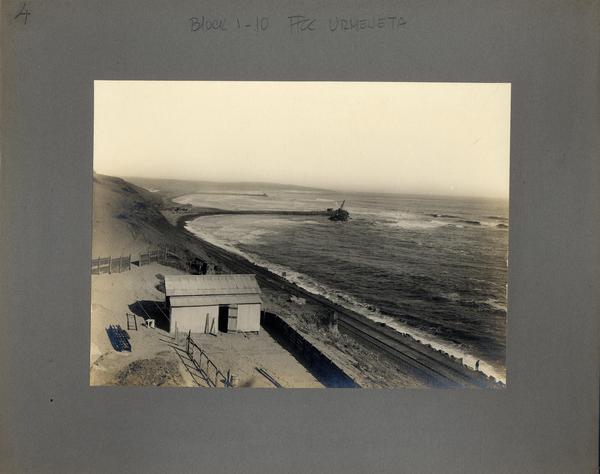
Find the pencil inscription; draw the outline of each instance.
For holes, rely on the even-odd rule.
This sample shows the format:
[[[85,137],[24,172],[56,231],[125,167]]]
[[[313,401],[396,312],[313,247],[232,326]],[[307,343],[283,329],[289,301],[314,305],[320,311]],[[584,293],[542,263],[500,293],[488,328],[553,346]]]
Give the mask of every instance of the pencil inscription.
[[[30,10],[27,8],[27,4],[24,2],[20,10],[14,18],[16,20],[20,18],[22,15],[25,26],[27,24],[28,18],[31,14]]]
[[[300,14],[294,14],[286,17],[273,19],[269,16],[239,17],[216,16],[210,17],[205,15],[193,16],[188,19],[190,32],[209,33],[251,31],[258,33],[263,33],[275,28],[287,28],[291,35],[307,35],[317,32],[333,33],[378,31],[387,30],[400,30],[407,24],[407,20],[402,16],[396,15],[374,15],[362,17],[345,17],[337,16],[326,18],[319,18],[312,16]]]

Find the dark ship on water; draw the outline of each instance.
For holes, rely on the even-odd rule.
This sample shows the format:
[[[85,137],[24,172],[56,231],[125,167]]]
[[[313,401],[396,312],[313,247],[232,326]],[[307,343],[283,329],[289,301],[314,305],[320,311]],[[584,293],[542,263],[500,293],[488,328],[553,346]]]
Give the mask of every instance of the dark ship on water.
[[[343,209],[345,203],[345,199],[339,208],[334,210],[333,208],[328,208],[327,211],[329,214],[329,220],[334,221],[340,221],[344,222],[349,220],[350,219],[349,212]]]

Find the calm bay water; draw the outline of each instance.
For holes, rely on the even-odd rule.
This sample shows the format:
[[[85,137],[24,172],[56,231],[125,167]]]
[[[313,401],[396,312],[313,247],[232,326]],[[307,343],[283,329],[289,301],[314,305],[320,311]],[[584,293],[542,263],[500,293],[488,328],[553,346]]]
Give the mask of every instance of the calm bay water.
[[[345,193],[346,207],[352,218],[349,222],[331,222],[325,217],[234,215],[202,217],[189,223],[187,228],[200,237],[241,254],[314,292],[320,293],[375,320],[380,321],[465,359],[465,363],[472,366],[479,358],[482,370],[505,381],[506,294],[508,245],[508,202],[500,200],[432,197],[355,193]],[[279,189],[262,196],[211,194],[191,194],[178,198],[177,202],[225,209],[322,210],[340,204],[341,193]]]

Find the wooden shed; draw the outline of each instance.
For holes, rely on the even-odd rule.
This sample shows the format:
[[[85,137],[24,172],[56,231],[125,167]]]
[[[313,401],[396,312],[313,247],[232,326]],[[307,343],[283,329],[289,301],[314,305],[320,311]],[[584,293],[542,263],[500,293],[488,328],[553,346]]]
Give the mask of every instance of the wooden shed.
[[[165,283],[166,303],[170,317],[170,332],[174,333],[176,327],[178,331],[197,333],[237,332],[258,332],[260,328],[260,315],[261,309],[260,288],[254,275],[165,275]]]

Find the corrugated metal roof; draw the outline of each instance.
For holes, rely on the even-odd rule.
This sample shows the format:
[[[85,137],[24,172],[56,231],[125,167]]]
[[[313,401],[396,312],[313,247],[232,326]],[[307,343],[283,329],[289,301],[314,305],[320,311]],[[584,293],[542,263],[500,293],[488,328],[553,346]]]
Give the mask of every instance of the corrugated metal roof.
[[[170,297],[170,303],[172,307],[195,306],[212,306],[225,304],[229,305],[240,304],[261,304],[261,297],[257,294],[243,294],[241,295],[219,295],[197,296],[174,296]]]
[[[215,295],[240,294],[257,294],[261,292],[254,274],[247,275],[165,275],[165,288],[167,296],[192,296]]]

